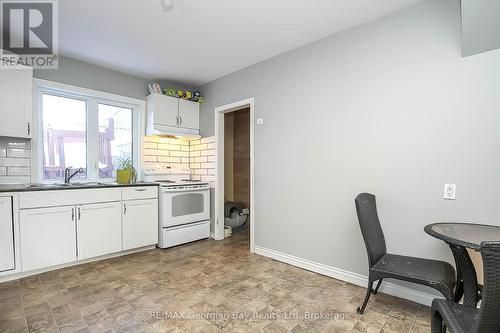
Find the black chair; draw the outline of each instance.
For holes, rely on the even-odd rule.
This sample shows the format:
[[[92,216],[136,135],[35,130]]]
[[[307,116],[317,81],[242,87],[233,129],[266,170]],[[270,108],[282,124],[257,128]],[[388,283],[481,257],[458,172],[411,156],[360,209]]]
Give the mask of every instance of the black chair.
[[[357,312],[362,315],[369,300],[371,293],[376,294],[379,289],[383,279],[390,278],[411,282],[427,286],[435,289],[444,295],[447,299],[452,300],[456,280],[454,268],[447,262],[390,254],[386,252],[386,245],[384,236],[377,213],[375,196],[368,193],[362,193],[356,197],[355,202],[359,223],[365,244],[368,256],[369,268],[368,287],[365,299],[361,307],[358,307]],[[378,281],[376,288],[372,289],[375,281]]]
[[[472,333],[500,333],[500,242],[482,242],[480,251],[483,259],[484,281],[481,304],[480,309],[440,299],[434,299],[431,307],[432,311],[432,326],[431,331],[437,333],[442,333],[444,327],[449,328],[450,332],[457,333],[463,332]]]

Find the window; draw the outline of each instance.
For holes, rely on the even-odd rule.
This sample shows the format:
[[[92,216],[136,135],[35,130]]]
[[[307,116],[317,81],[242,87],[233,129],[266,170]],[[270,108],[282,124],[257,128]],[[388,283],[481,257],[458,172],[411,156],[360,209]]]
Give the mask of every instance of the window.
[[[100,178],[112,178],[116,177],[116,172],[121,160],[132,158],[132,109],[128,108],[119,107],[103,104],[98,104],[98,111],[99,135],[99,174]]]
[[[39,134],[39,145],[36,169],[41,181],[48,182],[63,182],[65,169],[69,167],[75,170],[80,169],[84,170],[75,177],[79,181],[114,181],[116,177],[116,172],[122,160],[130,158],[134,161],[134,165],[138,170],[140,163],[138,149],[140,136],[144,134],[140,129],[140,118],[139,113],[143,113],[144,102],[129,98],[54,83],[55,87],[38,84],[39,97],[36,117],[38,126],[42,129]],[[74,91],[65,89],[69,87]]]
[[[63,97],[47,94],[43,94],[42,103],[43,135],[43,179],[57,179],[64,178],[64,171],[66,167],[78,168],[82,168],[86,171],[79,176],[85,178],[87,166],[87,139],[86,135],[87,131],[86,124],[87,106],[85,101],[76,99]]]

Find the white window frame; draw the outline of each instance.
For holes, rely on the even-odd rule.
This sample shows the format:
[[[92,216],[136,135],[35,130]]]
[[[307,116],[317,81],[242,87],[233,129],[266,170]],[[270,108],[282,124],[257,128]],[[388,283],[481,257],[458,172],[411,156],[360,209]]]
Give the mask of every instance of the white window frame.
[[[56,82],[39,79],[34,79],[34,122],[32,148],[32,181],[39,183],[54,183],[56,180],[43,179],[43,151],[44,147],[43,140],[42,95],[46,93],[58,96],[86,100],[87,104],[87,177],[84,181],[115,182],[115,178],[99,178],[99,172],[96,160],[92,166],[89,156],[98,156],[97,133],[91,124],[98,124],[97,113],[88,112],[91,108],[97,110],[97,104],[99,103],[132,109],[132,153],[134,165],[138,174],[138,180],[141,180],[142,170],[142,138],[145,134],[145,130],[146,102],[143,100],[99,91]]]

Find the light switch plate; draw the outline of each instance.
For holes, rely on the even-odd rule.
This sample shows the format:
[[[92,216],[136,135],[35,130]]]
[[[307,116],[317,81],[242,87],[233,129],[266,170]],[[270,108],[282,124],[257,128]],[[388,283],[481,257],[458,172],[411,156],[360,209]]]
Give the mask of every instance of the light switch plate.
[[[444,199],[449,200],[455,200],[456,196],[456,184],[445,184],[444,187]]]
[[[257,118],[256,123],[259,125],[264,123],[264,119],[262,118]]]

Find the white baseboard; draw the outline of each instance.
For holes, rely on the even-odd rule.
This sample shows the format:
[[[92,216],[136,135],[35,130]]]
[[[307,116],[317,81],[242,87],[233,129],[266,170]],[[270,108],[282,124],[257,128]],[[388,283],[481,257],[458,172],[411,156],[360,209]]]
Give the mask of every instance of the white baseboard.
[[[255,245],[255,253],[282,262],[317,273],[340,280],[367,288],[368,278],[362,275],[309,260],[297,257],[284,253]],[[380,292],[384,293],[425,305],[429,307],[435,297],[440,297],[433,294],[417,290],[402,286],[389,282],[384,281],[380,288]]]

